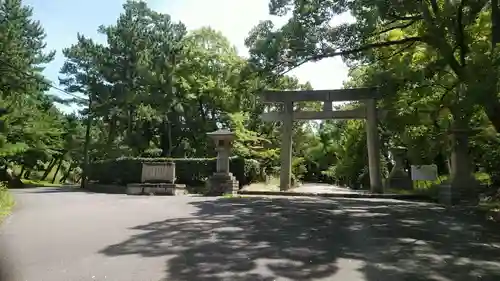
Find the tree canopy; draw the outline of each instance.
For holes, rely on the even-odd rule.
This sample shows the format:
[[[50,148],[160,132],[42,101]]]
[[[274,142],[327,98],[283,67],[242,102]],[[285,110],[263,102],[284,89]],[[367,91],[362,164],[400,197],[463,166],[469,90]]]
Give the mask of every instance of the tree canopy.
[[[206,134],[219,128],[230,128],[237,134],[234,155],[259,161],[261,174],[275,175],[279,169],[280,122],[262,122],[258,116],[269,106],[259,100],[258,93],[264,89],[288,90],[313,88],[286,73],[302,64],[340,55],[351,69],[345,87],[379,86],[384,95],[377,106],[388,113],[379,123],[385,174],[391,168],[390,147],[403,146],[408,148],[408,162],[414,164],[437,163],[441,174],[448,175],[448,160],[453,148],[450,132],[453,128],[473,128],[470,134],[470,153],[476,164],[476,171],[486,172],[496,180],[500,156],[498,130],[500,126],[500,99],[498,95],[498,48],[491,43],[491,7],[489,1],[343,1],[273,0],[269,2],[270,14],[290,17],[283,26],[276,26],[270,21],[257,22],[245,41],[251,57],[242,57],[223,33],[208,27],[188,31],[183,22],[175,22],[169,15],[155,11],[142,1],[126,1],[120,15],[112,25],[95,27],[106,40],[99,42],[85,34],[75,34],[74,43],[61,51],[65,58],[58,81],[48,81],[42,73],[44,65],[53,59],[54,51],[46,49],[43,24],[32,20],[33,11],[18,0],[0,1],[0,104],[5,110],[1,117],[0,152],[4,167],[16,167],[18,176],[44,179],[55,173],[53,180],[78,181],[84,161],[85,127],[90,122],[88,149],[90,162],[121,157],[158,157],[189,158],[212,157],[215,152]],[[330,120],[323,122],[294,122],[293,174],[297,180],[356,185],[366,177],[367,165],[365,126],[362,120]],[[79,114],[67,115],[56,108],[55,102],[83,106]],[[47,94],[50,87],[57,84],[66,92],[65,99]],[[319,110],[320,103],[306,102],[295,105],[302,110]],[[351,15],[352,21],[332,25],[336,17],[345,17]],[[336,109],[356,107],[358,103],[343,104]]]

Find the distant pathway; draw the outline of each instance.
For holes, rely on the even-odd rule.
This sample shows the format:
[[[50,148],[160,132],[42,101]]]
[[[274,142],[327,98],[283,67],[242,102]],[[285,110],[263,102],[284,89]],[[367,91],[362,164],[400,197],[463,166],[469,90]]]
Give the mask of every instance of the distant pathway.
[[[306,193],[335,193],[348,194],[363,193],[363,191],[360,191],[328,184],[316,183],[304,183],[298,187],[290,189],[289,192]],[[248,191],[279,191],[279,187],[275,186],[259,184],[253,184],[242,189]]]
[[[97,280],[128,281],[190,280],[213,281],[303,280],[348,281],[411,281],[434,280],[467,281],[471,280],[500,281],[500,240],[498,226],[491,226],[476,218],[425,203],[413,203],[394,200],[370,200],[273,197],[263,198],[210,198],[183,196],[169,197],[111,195],[43,189],[14,191],[18,202],[17,210],[0,228],[0,250],[3,257],[2,263],[10,270],[11,279],[0,279],[4,281],[77,281]]]
[[[360,193],[363,191],[358,191],[343,187],[333,186],[335,185],[322,184],[310,183],[306,183],[296,188],[291,189],[291,191],[301,193],[355,193]]]

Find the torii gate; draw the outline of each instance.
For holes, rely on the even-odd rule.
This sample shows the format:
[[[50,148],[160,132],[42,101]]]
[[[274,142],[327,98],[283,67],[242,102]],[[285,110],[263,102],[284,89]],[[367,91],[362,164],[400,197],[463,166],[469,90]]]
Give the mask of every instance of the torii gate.
[[[259,95],[264,103],[284,103],[284,110],[280,112],[268,112],[261,115],[262,121],[282,121],[282,140],[280,158],[281,163],[280,176],[280,190],[288,190],[291,186],[292,143],[293,123],[294,120],[314,120],[337,119],[366,119],[367,142],[369,163],[370,191],[374,193],[383,193],[380,164],[380,142],[378,132],[377,123],[378,115],[376,105],[376,99],[380,97],[380,93],[377,88],[357,88],[353,89],[321,90],[287,91],[265,91]],[[318,101],[323,102],[323,111],[294,111],[294,102],[301,101]],[[338,111],[332,111],[332,102],[340,102],[342,101],[359,101],[364,102],[365,106],[360,108],[350,110]]]

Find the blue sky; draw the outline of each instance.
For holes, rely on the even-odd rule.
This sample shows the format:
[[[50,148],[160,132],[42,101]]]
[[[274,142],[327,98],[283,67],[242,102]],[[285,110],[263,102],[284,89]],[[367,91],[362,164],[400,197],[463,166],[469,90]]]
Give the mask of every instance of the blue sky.
[[[106,25],[113,24],[122,10],[123,0],[72,0],[24,0],[24,3],[33,7],[35,19],[40,20],[47,34],[47,48],[56,51],[56,58],[45,70],[46,76],[58,86],[58,73],[64,61],[61,50],[75,42],[77,31],[96,40],[105,40],[96,33],[98,26],[102,24]],[[247,51],[244,45],[244,39],[252,27],[256,25],[259,21],[271,18],[268,14],[268,0],[155,0],[147,1],[150,7],[160,12],[171,14],[174,20],[183,22],[190,29],[196,29],[206,25],[222,32],[237,48],[241,55],[247,55]],[[334,58],[315,63],[309,63],[295,70],[291,74],[297,76],[301,82],[310,82],[315,89],[330,89],[341,88],[343,82],[347,77],[347,68],[340,58]],[[349,16],[340,16],[334,20],[339,23],[349,20]],[[277,24],[284,22],[282,18],[272,18]],[[64,111],[70,112],[74,109],[61,106]],[[59,94],[57,90],[52,90],[53,93]]]

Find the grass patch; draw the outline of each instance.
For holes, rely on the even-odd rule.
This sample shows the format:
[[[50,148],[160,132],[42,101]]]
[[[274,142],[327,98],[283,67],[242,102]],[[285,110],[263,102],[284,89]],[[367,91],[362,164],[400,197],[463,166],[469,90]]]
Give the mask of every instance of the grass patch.
[[[402,190],[391,188],[387,188],[386,190],[385,188],[385,193],[392,194],[410,195],[417,194],[416,190]]]
[[[2,222],[5,217],[10,214],[10,213],[12,209],[15,204],[15,202],[12,195],[3,183],[0,183],[0,222]]]
[[[412,195],[415,195],[424,196],[431,199],[436,200],[438,199],[439,192],[438,187],[438,185],[432,185],[424,188],[420,187],[414,187],[414,188],[410,190],[406,190],[391,188],[385,189],[385,193],[388,194]]]
[[[228,194],[224,194],[223,197],[224,198],[229,198],[227,199],[236,198],[243,198],[244,196],[236,194],[226,193]]]
[[[41,179],[45,171],[41,170],[33,170],[30,175],[29,179],[22,179],[23,183],[27,184],[28,185],[44,186],[48,187],[53,186],[58,186],[61,184],[52,184],[51,182],[53,178],[57,168],[56,166],[51,169],[51,170],[45,180],[41,181],[38,179]],[[12,169],[13,169],[14,174],[19,175],[22,169],[22,167],[18,165],[14,165]],[[55,183],[59,182],[59,181],[63,175],[63,171],[61,169],[56,177]]]
[[[276,192],[281,191],[279,187],[280,185],[280,181],[279,177],[272,177],[266,182],[260,182],[249,184],[251,185],[244,186],[242,190],[247,191],[265,191]],[[300,186],[297,182],[291,189],[295,188]]]
[[[59,183],[51,183],[51,181],[45,181],[26,179],[22,179],[22,181],[25,185],[29,186],[38,187],[59,187],[63,185]]]
[[[413,181],[413,189],[409,190],[395,189],[394,188],[386,189],[386,193],[402,194],[407,195],[409,194],[414,195],[424,195],[437,200],[439,193],[438,186],[449,178],[448,174],[443,176],[439,176],[435,181]],[[485,173],[476,173],[475,178],[481,183],[486,185],[491,183],[489,175]]]
[[[480,202],[476,208],[479,212],[485,215],[487,220],[495,221],[496,222],[500,222],[500,202],[499,200],[496,200],[492,201],[488,201]]]
[[[244,187],[243,188],[244,191],[280,191],[279,186],[279,184],[261,183],[253,183],[249,185]]]
[[[479,209],[483,211],[487,211],[500,212],[500,201],[490,201],[486,202],[480,202],[478,206]]]

